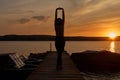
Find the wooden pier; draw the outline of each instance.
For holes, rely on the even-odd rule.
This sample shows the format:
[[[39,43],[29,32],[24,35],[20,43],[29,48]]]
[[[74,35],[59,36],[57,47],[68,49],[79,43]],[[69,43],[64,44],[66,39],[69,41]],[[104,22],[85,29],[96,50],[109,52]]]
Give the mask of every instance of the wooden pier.
[[[70,57],[67,53],[63,53],[62,59],[63,61],[63,69],[59,71],[56,70],[56,58],[57,54],[56,52],[52,52],[48,54],[48,55],[43,62],[39,65],[37,69],[31,73],[31,74],[28,78],[27,80],[84,80],[84,79],[80,73],[80,72],[75,66],[70,58]]]

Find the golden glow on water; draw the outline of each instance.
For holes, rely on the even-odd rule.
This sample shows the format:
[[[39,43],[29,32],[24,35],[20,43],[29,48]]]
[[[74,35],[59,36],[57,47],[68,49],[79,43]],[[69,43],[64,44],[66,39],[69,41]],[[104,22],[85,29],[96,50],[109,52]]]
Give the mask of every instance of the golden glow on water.
[[[115,42],[113,40],[110,44],[110,50],[111,52],[115,52]]]

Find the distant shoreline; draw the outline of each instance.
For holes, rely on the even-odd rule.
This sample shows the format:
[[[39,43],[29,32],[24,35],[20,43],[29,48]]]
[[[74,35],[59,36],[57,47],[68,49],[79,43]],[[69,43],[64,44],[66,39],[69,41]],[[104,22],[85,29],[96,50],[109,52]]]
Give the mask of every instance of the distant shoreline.
[[[49,35],[3,35],[5,36],[0,36],[0,41],[54,41],[55,40],[55,36]],[[66,36],[65,39],[67,41],[112,41],[109,37],[91,37],[77,36],[68,36],[70,37]],[[120,36],[118,36],[114,41],[120,41]]]

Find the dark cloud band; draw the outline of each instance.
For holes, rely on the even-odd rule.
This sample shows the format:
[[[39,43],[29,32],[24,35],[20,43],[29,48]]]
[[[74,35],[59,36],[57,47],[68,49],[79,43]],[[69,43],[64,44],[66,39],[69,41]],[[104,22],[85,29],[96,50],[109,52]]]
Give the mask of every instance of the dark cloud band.
[[[51,17],[49,16],[34,16],[30,18],[22,18],[16,21],[22,24],[28,23],[29,21],[34,20],[41,21],[45,22],[49,20],[48,19]]]

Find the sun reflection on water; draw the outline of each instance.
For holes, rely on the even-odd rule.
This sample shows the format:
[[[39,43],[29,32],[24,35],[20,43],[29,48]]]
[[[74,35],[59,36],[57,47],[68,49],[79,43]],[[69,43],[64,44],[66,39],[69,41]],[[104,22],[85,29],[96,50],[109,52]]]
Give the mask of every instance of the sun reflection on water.
[[[110,50],[111,52],[115,52],[115,42],[113,40],[110,44]]]

